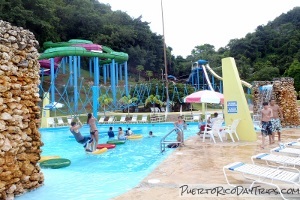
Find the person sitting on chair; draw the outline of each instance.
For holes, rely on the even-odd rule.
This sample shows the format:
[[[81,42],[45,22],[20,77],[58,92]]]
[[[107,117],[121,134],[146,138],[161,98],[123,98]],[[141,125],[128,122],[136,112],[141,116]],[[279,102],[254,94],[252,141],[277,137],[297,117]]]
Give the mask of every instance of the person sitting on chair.
[[[215,122],[218,117],[218,113],[216,111],[213,115],[215,116],[213,118],[209,117],[207,123],[208,121],[208,125],[211,127],[212,127],[214,122]]]
[[[90,147],[93,140],[91,137],[87,136],[82,136],[82,134],[81,134],[79,129],[82,127],[82,124],[78,118],[78,122],[77,123],[74,121],[71,122],[70,132],[74,135],[76,141],[81,144],[84,144],[84,148],[86,149],[86,151],[92,152],[91,151]]]

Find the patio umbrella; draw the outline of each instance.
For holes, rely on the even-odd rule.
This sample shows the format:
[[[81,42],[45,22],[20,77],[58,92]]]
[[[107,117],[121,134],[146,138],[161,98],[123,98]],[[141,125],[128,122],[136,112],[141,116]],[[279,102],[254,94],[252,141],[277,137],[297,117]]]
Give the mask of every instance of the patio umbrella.
[[[43,108],[46,110],[50,110],[64,107],[64,104],[56,102],[51,102],[53,103],[48,104]]]
[[[55,110],[55,118],[56,116],[56,109],[64,107],[64,104],[56,102],[52,102],[52,103],[46,105],[43,109],[46,110]]]
[[[185,103],[213,103],[217,104],[221,103],[222,105],[224,102],[224,95],[221,93],[209,90],[201,90],[203,91],[198,91],[191,94],[185,97],[184,100]]]

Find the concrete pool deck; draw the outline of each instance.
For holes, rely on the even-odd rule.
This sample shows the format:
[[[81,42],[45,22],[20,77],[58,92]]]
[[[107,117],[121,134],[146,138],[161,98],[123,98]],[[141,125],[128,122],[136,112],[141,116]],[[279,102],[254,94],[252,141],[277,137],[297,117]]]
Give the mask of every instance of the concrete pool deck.
[[[179,187],[183,185],[195,184],[200,185],[205,184],[202,186],[208,188],[209,184],[216,186],[224,185],[230,188],[226,183],[222,169],[226,165],[232,162],[240,161],[248,163],[251,163],[250,156],[260,153],[269,153],[271,148],[275,148],[278,144],[277,137],[275,137],[275,144],[267,145],[264,150],[260,148],[261,140],[260,132],[257,134],[258,138],[256,142],[237,142],[233,143],[228,140],[223,143],[219,142],[216,144],[210,143],[208,138],[204,144],[197,134],[185,141],[185,146],[177,149],[157,167],[133,189],[113,199],[116,200],[130,199],[139,200],[143,200],[147,199],[152,200],[161,199],[166,200],[173,199],[221,199],[219,197],[201,197],[201,195],[190,197],[181,197]],[[284,143],[297,140],[300,136],[300,128],[291,128],[283,130],[282,135],[282,142]],[[239,174],[230,173],[228,178],[234,182],[234,183],[250,185],[250,182]],[[222,199],[245,199],[249,200],[259,196],[243,197],[226,197],[226,195],[221,198]],[[262,197],[265,199],[281,199],[279,195],[275,197]]]

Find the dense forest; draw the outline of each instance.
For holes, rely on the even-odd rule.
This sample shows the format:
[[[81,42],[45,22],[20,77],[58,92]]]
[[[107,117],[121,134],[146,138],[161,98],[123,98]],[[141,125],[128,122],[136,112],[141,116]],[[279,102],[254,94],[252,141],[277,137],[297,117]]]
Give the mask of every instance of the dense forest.
[[[152,71],[154,77],[160,78],[159,70],[164,68],[163,55],[163,45],[162,36],[152,32],[149,26],[149,22],[143,21],[142,16],[137,18],[133,18],[126,13],[121,11],[112,11],[110,5],[104,4],[96,0],[2,0],[0,3],[0,19],[10,22],[14,25],[21,26],[33,32],[40,44],[46,41],[58,42],[76,38],[91,40],[96,43],[106,45],[117,51],[122,51],[129,54],[129,72],[134,75],[139,74],[138,72],[143,71],[140,76],[150,76]],[[241,78],[250,82],[256,80],[271,80],[276,77],[288,76],[294,78],[296,90],[300,92],[300,7],[296,7],[287,13],[281,15],[266,25],[258,25],[254,33],[248,33],[244,38],[238,39],[232,39],[226,46],[216,50],[214,46],[209,44],[196,44],[190,55],[185,58],[172,55],[172,47],[167,46],[167,65],[169,73],[179,78],[183,78],[190,73],[191,62],[201,59],[208,60],[217,73],[221,75],[221,59],[230,56],[235,58]],[[42,45],[39,51],[43,51]]]

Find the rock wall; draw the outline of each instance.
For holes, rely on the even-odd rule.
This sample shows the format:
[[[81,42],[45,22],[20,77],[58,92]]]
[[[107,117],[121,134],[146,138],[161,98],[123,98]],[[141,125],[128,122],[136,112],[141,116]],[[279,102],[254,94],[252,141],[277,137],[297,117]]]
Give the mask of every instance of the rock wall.
[[[269,101],[269,99],[264,99],[264,98],[259,90],[260,86],[268,85],[272,84],[272,93],[271,98],[274,98],[279,106],[282,110],[284,116],[283,117],[282,126],[285,127],[289,127],[298,126],[300,125],[300,121],[297,106],[297,99],[295,90],[294,86],[294,82],[293,78],[285,77],[283,78],[279,78],[275,79],[271,82],[272,81],[255,81],[253,84],[253,112],[254,114],[258,114],[260,112],[262,101]]]
[[[40,82],[39,77],[39,65],[38,60],[39,55],[37,50],[38,44],[33,34],[29,31],[19,27],[13,26],[6,22],[0,20],[0,151],[0,199],[14,199],[14,196],[36,188],[43,184],[44,178],[42,173],[37,163],[40,158],[42,142],[40,134],[38,130],[40,117],[40,107],[37,105],[40,100],[38,92],[38,86]]]

